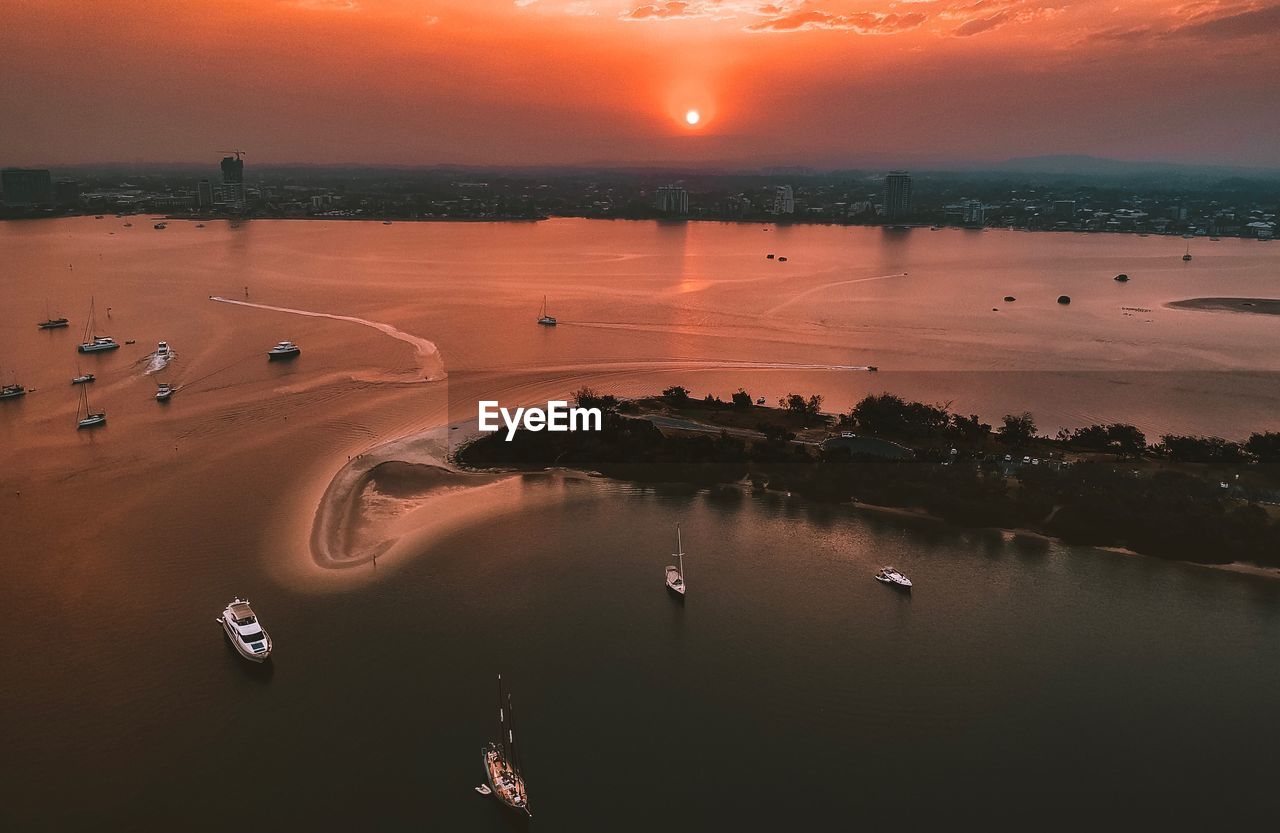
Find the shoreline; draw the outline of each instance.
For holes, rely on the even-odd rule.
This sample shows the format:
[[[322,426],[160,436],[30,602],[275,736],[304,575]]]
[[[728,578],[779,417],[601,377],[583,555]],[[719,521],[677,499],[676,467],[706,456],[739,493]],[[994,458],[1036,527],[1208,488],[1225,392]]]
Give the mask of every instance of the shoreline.
[[[1229,312],[1260,315],[1280,315],[1280,299],[1244,297],[1200,297],[1165,303],[1165,308],[1209,312]]]

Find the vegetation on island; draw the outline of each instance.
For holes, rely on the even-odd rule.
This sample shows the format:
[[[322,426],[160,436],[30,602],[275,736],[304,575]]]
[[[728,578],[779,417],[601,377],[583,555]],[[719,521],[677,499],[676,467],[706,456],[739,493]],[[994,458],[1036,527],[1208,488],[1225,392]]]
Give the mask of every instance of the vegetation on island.
[[[1120,547],[1160,557],[1207,563],[1246,562],[1280,568],[1280,432],[1255,433],[1242,443],[1215,437],[1165,435],[1152,444],[1136,426],[1116,423],[1060,431],[1052,438],[1040,435],[1032,413],[1007,414],[996,427],[943,406],[907,401],[891,393],[867,396],[846,413],[832,416],[821,413],[822,396],[787,395],[774,408],[761,405],[741,388],[726,401],[710,394],[699,400],[677,385],[654,397],[624,401],[584,388],[574,396],[579,405],[604,410],[603,431],[554,433],[519,430],[511,442],[496,434],[481,436],[458,451],[458,462],[476,468],[574,468],[639,482],[677,482],[699,486],[749,482],[756,488],[785,491],[818,500],[914,509],[961,526],[1027,529],[1079,544]]]

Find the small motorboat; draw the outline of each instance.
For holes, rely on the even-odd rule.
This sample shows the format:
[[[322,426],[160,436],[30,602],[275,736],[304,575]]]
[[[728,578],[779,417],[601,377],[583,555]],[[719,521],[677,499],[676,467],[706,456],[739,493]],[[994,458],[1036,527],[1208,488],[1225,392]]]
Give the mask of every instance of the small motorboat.
[[[50,318],[38,324],[39,329],[49,329],[64,328],[69,326],[69,319],[62,317],[57,318]]]
[[[218,621],[233,646],[242,657],[251,661],[261,663],[269,658],[272,650],[272,642],[270,637],[260,624],[248,600],[237,596],[224,610]]]
[[[866,370],[869,372],[878,372],[878,366],[870,365],[871,366],[866,366]]]
[[[167,227],[164,222],[154,224],[153,228],[156,230],[163,230]]]
[[[876,580],[904,590],[910,590],[913,586],[911,580],[899,571],[890,566],[884,566],[875,576]]]
[[[0,399],[11,399],[21,397],[26,395],[27,389],[21,384],[14,383],[0,387]]]
[[[164,402],[168,401],[176,390],[175,387],[168,383],[159,383],[155,397],[156,401]]]
[[[479,794],[485,796],[492,795],[492,789],[486,784],[481,784],[474,787],[475,791]]]
[[[168,356],[170,352],[169,344],[165,341],[159,341],[156,353],[159,356]]]
[[[300,355],[300,349],[297,345],[290,341],[281,341],[267,352],[269,360],[286,359],[290,359]]]
[[[775,257],[776,256],[772,253],[768,253],[766,256],[767,259],[774,259]]]
[[[785,256],[779,256],[777,259],[778,262],[785,262],[789,259]]]
[[[72,386],[94,382],[96,378],[95,374],[90,373],[75,376],[71,381]]]
[[[127,345],[132,345],[136,343],[136,340],[132,339],[129,339],[125,341],[126,346]]]

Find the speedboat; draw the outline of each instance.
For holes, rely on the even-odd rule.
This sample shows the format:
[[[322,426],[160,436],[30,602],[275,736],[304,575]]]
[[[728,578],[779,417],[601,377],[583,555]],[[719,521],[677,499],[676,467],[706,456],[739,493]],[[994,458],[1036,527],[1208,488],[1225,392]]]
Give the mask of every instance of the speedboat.
[[[0,399],[10,399],[25,396],[27,392],[26,388],[22,385],[15,383],[0,387]]]
[[[170,383],[159,383],[157,391],[155,395],[156,400],[161,402],[168,401],[176,389]]]
[[[169,344],[165,341],[159,341],[156,353],[157,355],[164,356],[168,355],[170,352]]]
[[[62,317],[57,318],[50,318],[38,324],[39,329],[47,329],[64,328],[69,326],[69,319]]]
[[[912,589],[912,582],[903,574],[891,566],[884,566],[875,576],[876,580],[886,584],[906,590]]]
[[[300,348],[291,341],[281,341],[267,352],[269,360],[293,358],[300,355]]]
[[[246,659],[255,662],[263,662],[269,658],[272,648],[271,638],[261,626],[248,600],[237,596],[224,610],[221,617],[217,620],[222,626],[233,647]]]
[[[88,373],[84,374],[78,375],[71,380],[71,384],[76,385],[94,382],[96,378],[95,374]]]
[[[163,230],[167,227],[165,223],[157,223],[152,227],[156,230]]]

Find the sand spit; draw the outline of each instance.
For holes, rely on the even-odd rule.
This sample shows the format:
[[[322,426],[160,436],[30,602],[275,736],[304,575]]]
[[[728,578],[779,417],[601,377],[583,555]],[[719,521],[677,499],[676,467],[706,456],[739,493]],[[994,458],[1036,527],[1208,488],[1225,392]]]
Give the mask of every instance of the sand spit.
[[[1203,297],[1170,302],[1165,306],[1175,309],[1183,309],[1203,311],[1223,311],[1272,315],[1280,315],[1280,299],[1225,297]]]

